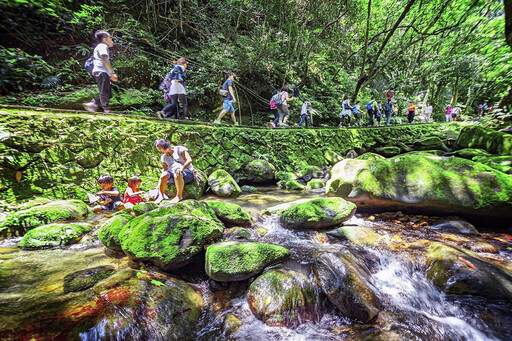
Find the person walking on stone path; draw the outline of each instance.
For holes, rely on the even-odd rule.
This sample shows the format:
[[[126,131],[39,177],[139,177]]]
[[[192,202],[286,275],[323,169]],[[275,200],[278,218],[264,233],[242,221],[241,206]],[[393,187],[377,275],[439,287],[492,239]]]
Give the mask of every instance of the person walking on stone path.
[[[384,106],[384,113],[386,117],[386,125],[389,126],[391,125],[391,118],[394,111],[394,105],[390,97],[389,99],[388,97],[386,105],[385,103]]]
[[[183,198],[183,192],[185,184],[192,182],[195,177],[195,171],[192,163],[192,159],[186,147],[180,145],[172,146],[169,141],[162,139],[157,139],[154,143],[155,148],[162,154],[161,159],[163,170],[160,176],[159,182],[157,186],[159,193],[155,201],[156,204],[160,203],[164,198],[164,194],[167,187],[167,182],[175,183],[176,188],[176,196],[171,201],[172,204],[181,201]]]
[[[185,120],[190,120],[188,113],[188,102],[185,87],[185,70],[188,65],[186,58],[179,58],[178,60],[173,62],[174,65],[172,70],[166,75],[162,83],[160,84],[159,89],[164,91],[164,98],[170,102],[155,114],[161,119],[169,117],[174,113],[176,119],[178,119],[178,109],[177,111],[178,98],[182,105],[184,117]]]
[[[452,117],[451,112],[452,114],[452,108],[450,104],[447,105],[446,116],[446,122],[450,122],[452,121]]]
[[[424,109],[424,115],[426,123],[430,123],[431,117],[433,112],[433,108],[431,104],[429,103],[427,103],[426,107]]]
[[[409,106],[407,115],[408,121],[409,123],[413,123],[416,110],[416,106],[414,102],[411,102],[411,105]]]
[[[369,117],[369,121],[368,125],[370,126],[374,126],[374,116],[378,110],[376,100],[375,102],[375,97],[371,96],[371,101],[367,102],[366,107],[366,111]]]
[[[90,102],[83,104],[85,110],[95,113],[100,105],[105,113],[111,113],[111,108],[109,104],[110,98],[112,98],[111,83],[118,81],[118,77],[112,68],[110,62],[110,53],[109,48],[112,48],[114,44],[111,36],[108,32],[101,30],[95,32],[95,38],[97,39],[98,43],[93,52],[93,66],[92,74],[99,88],[99,96]]]
[[[234,94],[233,86],[233,82],[235,74],[231,72],[226,74],[226,81],[222,84],[221,90],[227,91],[226,95],[223,98],[223,108],[216,120],[214,120],[214,124],[221,124],[221,119],[226,113],[230,113],[234,126],[238,125],[235,114],[235,109],[233,105],[237,102],[236,98]]]
[[[339,127],[341,127],[345,126],[350,127],[350,123],[353,109],[353,106],[350,105],[350,101],[348,95],[345,95],[343,99],[342,106],[342,110],[340,114],[340,122]]]
[[[289,97],[289,93],[288,95],[289,90],[287,86],[283,86],[281,89],[280,95],[277,97],[275,103],[277,107],[278,111],[280,115],[279,120],[279,126],[288,126],[287,121],[289,117],[289,111],[288,109],[290,105],[288,102],[292,102],[295,98],[293,97]]]
[[[273,95],[270,101],[270,109],[272,113],[273,113],[275,118],[273,122],[270,123],[270,127],[275,128],[277,125],[279,121],[279,112],[275,103],[277,97],[280,96],[280,89],[277,89],[273,91],[275,92]]]
[[[354,104],[352,112],[356,120],[354,124],[355,127],[359,127],[360,125],[360,121],[363,113],[364,113],[360,108],[360,101],[356,101],[355,106]]]
[[[457,118],[459,114],[460,109],[458,108],[460,107],[454,106],[452,109],[451,113],[452,121],[457,121]]]
[[[299,129],[300,128],[302,127],[302,123],[305,122],[306,126],[306,128],[309,128],[308,117],[308,111],[311,111],[311,104],[309,101],[305,100],[304,99],[301,109],[301,119],[298,125]]]

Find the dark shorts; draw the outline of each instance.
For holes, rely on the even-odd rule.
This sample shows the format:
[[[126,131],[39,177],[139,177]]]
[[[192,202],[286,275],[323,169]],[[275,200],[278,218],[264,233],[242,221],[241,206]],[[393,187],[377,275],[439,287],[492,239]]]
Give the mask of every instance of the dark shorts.
[[[116,201],[114,202],[110,202],[106,205],[97,205],[104,211],[115,211],[119,209],[119,207],[123,205],[123,202],[121,201]]]
[[[185,169],[182,173],[184,181],[185,184],[187,184],[194,180],[194,175],[193,173],[186,170]],[[168,170],[167,171],[170,175],[168,182],[175,183],[174,174],[172,171]]]

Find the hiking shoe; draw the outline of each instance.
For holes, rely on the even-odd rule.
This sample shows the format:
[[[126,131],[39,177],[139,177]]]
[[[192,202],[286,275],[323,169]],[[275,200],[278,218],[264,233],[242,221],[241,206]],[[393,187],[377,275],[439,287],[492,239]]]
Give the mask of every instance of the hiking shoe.
[[[104,110],[104,113],[107,114],[112,114],[114,113],[110,110]]]
[[[94,102],[91,102],[87,103],[83,103],[83,106],[86,111],[91,112],[96,112],[98,108],[98,104],[97,106]]]
[[[159,119],[164,119],[164,112],[162,111],[158,111],[157,110],[156,115]]]
[[[214,120],[213,123],[214,124],[220,125],[221,123],[221,121],[219,120]]]
[[[270,121],[270,126],[271,128],[275,128],[276,127],[275,123],[271,122]]]

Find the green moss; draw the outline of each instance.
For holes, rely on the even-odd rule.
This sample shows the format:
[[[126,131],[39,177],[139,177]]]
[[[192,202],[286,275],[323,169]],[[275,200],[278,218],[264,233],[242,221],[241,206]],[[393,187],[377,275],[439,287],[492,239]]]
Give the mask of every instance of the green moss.
[[[230,203],[219,202],[215,202],[209,201],[207,203],[210,208],[212,208],[218,218],[223,222],[228,225],[249,226],[253,223],[250,215],[242,209],[239,205]]]
[[[282,261],[290,257],[290,251],[282,246],[261,243],[245,242],[222,242],[224,243],[213,244],[209,246],[206,252],[206,263],[205,268],[207,273],[212,279],[220,281],[237,281],[249,278],[262,271],[265,267]]]
[[[285,210],[282,214],[280,220],[284,226],[294,228],[325,228],[338,225],[342,222],[351,218],[356,209],[355,205],[341,198],[319,198],[295,205]]]
[[[121,250],[121,244],[118,236],[123,227],[130,221],[135,218],[126,211],[120,211],[114,215],[101,226],[98,232],[98,238],[106,247]],[[138,204],[134,207],[139,206]]]
[[[208,178],[208,184],[210,188],[217,196],[226,197],[236,197],[240,195],[242,191],[236,182],[230,174],[224,170],[218,169],[211,174]]]
[[[67,201],[56,201],[22,210],[13,213],[6,216],[0,220],[0,235],[6,236],[10,236],[24,233],[30,229],[57,221],[68,220],[77,220],[85,218],[90,212],[89,208],[83,201],[75,200],[69,200]]]
[[[373,161],[374,160],[381,160],[386,158],[384,156],[375,153],[367,152],[357,157],[357,159],[365,160],[369,160]]]
[[[58,246],[70,243],[79,239],[85,234],[91,231],[92,227],[88,224],[80,224],[54,224],[44,225],[33,229],[27,232],[23,238],[18,244],[17,246],[23,248],[38,248]]]
[[[285,188],[288,190],[303,190],[307,187],[297,181],[293,180],[288,180],[287,182],[286,180]]]

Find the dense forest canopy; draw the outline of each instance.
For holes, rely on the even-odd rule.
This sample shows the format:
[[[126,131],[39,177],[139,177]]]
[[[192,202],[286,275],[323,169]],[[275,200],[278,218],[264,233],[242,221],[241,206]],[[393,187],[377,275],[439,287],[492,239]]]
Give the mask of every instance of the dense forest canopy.
[[[309,99],[322,115],[321,121],[327,122],[338,115],[343,95],[365,102],[373,95],[383,98],[388,88],[395,92],[399,106],[405,107],[409,101],[432,102],[438,115],[448,103],[458,104],[469,112],[479,103],[495,104],[506,94],[512,79],[512,52],[505,39],[505,7],[503,1],[463,0],[354,0],[119,0],[81,1],[63,0],[9,0],[0,3],[1,16],[0,61],[2,102],[9,102],[21,93],[25,103],[52,106],[25,91],[69,93],[94,82],[82,67],[94,47],[93,32],[98,29],[107,29],[114,35],[113,65],[121,79],[116,89],[120,108],[135,108],[150,113],[162,103],[158,85],[173,61],[182,55],[190,60],[188,87],[189,100],[197,116],[210,119],[221,103],[217,92],[224,70],[236,71],[239,78],[237,89],[243,115],[257,122],[268,119],[268,101],[274,88],[284,85],[299,85],[302,97]]]

